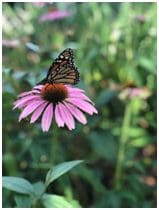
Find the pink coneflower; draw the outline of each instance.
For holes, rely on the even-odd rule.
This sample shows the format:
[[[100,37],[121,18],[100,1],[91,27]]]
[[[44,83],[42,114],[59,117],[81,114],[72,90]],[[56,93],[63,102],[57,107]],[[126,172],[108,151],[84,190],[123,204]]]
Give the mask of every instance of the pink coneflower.
[[[48,2],[32,2],[33,5],[42,7],[46,5],[44,4],[50,3]]]
[[[12,48],[16,47],[20,44],[19,40],[14,39],[14,40],[3,39],[2,42],[2,44],[3,46]]]
[[[35,86],[31,91],[21,93],[18,97],[18,100],[14,102],[14,109],[19,108],[23,110],[19,117],[19,122],[26,117],[31,114],[30,123],[33,123],[41,117],[41,125],[43,131],[48,131],[51,125],[52,120],[54,117],[58,127],[62,127],[67,126],[69,130],[75,129],[75,121],[74,119],[78,120],[81,124],[86,124],[87,122],[86,118],[83,112],[93,115],[93,113],[97,113],[97,111],[93,105],[93,102],[85,95],[83,90],[78,88],[73,87],[69,85],[59,84],[50,84],[46,83],[48,84]]]
[[[141,14],[142,15],[136,15],[135,18],[136,20],[142,23],[144,23],[147,19],[147,17],[146,16]]]
[[[49,11],[48,13],[42,15],[39,19],[40,22],[51,21],[52,21],[65,18],[66,17],[70,16],[70,13],[68,11],[54,10],[53,11]]]
[[[139,88],[137,87],[128,87],[126,88],[120,92],[119,97],[119,98],[123,100],[123,99],[132,98],[138,97],[142,99],[147,99],[151,94],[151,92],[148,88],[144,87]]]
[[[142,88],[132,88],[130,92],[130,96],[131,98],[135,97],[139,97],[144,99],[148,98],[151,94],[151,92],[148,88],[144,87],[140,87]]]

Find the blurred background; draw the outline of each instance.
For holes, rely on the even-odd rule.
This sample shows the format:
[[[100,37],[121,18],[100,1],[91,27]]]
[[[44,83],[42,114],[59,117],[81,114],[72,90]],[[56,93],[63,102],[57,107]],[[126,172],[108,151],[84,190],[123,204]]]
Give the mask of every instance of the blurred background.
[[[47,172],[51,165],[71,160],[82,159],[86,162],[77,167],[56,181],[47,189],[48,193],[53,193],[77,200],[81,207],[114,207],[118,208],[127,207],[156,207],[156,74],[156,3],[31,3],[3,3],[3,38],[2,42],[3,48],[3,176],[17,176],[25,178],[32,182],[43,181]],[[88,122],[86,126],[76,122],[76,129],[71,132],[64,128],[55,129],[54,122],[49,132],[44,134],[41,130],[40,122],[31,125],[27,119],[18,124],[19,110],[12,110],[13,103],[19,93],[29,90],[46,76],[47,70],[59,53],[68,47],[74,49],[75,57],[75,62],[80,72],[80,82],[77,86],[85,90],[86,94],[93,100],[99,113],[93,116],[87,116]],[[3,207],[15,207],[14,192],[3,189]]]

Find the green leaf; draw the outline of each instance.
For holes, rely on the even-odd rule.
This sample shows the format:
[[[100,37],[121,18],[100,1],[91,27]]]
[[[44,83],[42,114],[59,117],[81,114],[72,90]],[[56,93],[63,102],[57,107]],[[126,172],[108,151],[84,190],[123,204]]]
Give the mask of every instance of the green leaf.
[[[59,177],[67,172],[77,165],[83,162],[83,160],[77,160],[73,161],[70,161],[59,164],[48,171],[47,175],[46,176],[46,186],[48,186],[48,185]]]
[[[129,142],[129,146],[132,147],[136,147],[141,148],[149,144],[150,142],[150,138],[147,136],[141,136],[143,137],[139,137],[134,139],[130,141]]]
[[[125,189],[125,190],[121,192],[122,199],[123,198],[124,198],[128,201],[131,202],[136,203],[137,197],[130,191]]]
[[[45,208],[73,208],[77,206],[74,206],[74,204],[66,200],[66,198],[62,196],[56,195],[54,195],[44,194],[42,198],[42,201]]]
[[[33,184],[34,191],[34,195],[35,195],[38,200],[42,194],[43,194],[45,190],[45,186],[43,182],[38,182]]]
[[[20,193],[25,194],[33,194],[33,187],[31,183],[25,179],[17,177],[13,177],[9,176],[10,177],[5,176],[3,177],[2,178],[2,186],[7,189]]]
[[[139,59],[139,64],[144,68],[152,73],[156,74],[157,70],[156,72],[156,68],[152,60],[146,57],[142,57],[140,58]]]
[[[129,137],[133,138],[137,137],[135,138],[146,135],[146,131],[142,128],[132,127],[130,127],[127,132],[128,132],[129,136]]]
[[[30,197],[22,195],[16,195],[14,199],[15,199],[16,204],[16,208],[30,208],[31,206],[31,204],[32,202]]]

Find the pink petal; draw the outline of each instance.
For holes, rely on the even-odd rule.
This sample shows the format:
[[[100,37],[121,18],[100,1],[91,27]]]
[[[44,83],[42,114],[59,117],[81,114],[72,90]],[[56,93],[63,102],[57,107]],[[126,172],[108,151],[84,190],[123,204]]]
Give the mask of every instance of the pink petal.
[[[31,94],[35,94],[38,93],[36,94],[40,93],[39,90],[32,90],[30,91],[24,92],[18,95],[18,97],[23,97]]]
[[[38,101],[40,100],[36,101],[32,103],[32,102],[27,106],[26,106],[22,112],[19,117],[19,122],[24,118],[28,116],[30,114],[39,106],[45,101],[43,100]]]
[[[53,115],[53,105],[54,104],[50,103],[45,110],[42,117],[42,123],[41,124],[43,132],[44,131],[48,131],[50,127],[52,121]]]
[[[32,94],[32,91],[28,91],[24,92],[18,95],[18,97],[23,97],[27,95]]]
[[[18,102],[22,99],[19,99],[13,102],[14,107],[17,103],[20,103]]]
[[[33,90],[36,89],[42,90],[41,89],[45,86],[43,85],[38,85],[34,87]]]
[[[64,122],[67,126],[69,130],[71,130],[75,128],[75,125],[74,120],[72,116],[68,110],[65,106],[66,105],[61,104],[63,103],[59,103],[55,106],[58,106],[61,114],[61,116]]]
[[[37,98],[31,99],[24,102],[17,107],[19,108],[26,107],[24,106],[31,104],[29,103],[39,100]],[[23,99],[19,99],[13,103],[14,105],[14,106],[18,104],[16,103],[18,103]],[[13,108],[14,110],[14,107]]]
[[[95,106],[93,106],[89,103],[80,99],[69,98],[65,100],[71,103],[79,108],[85,112],[91,115],[94,113],[98,114],[96,113],[98,113],[96,109],[93,107]]]
[[[59,127],[64,127],[64,122],[61,116],[61,113],[58,105],[56,105],[55,112],[55,118],[56,122]]]
[[[30,104],[30,100],[28,101],[27,101],[17,107],[20,109],[23,108],[24,110],[24,107]],[[38,100],[36,99],[31,100],[32,103]],[[16,104],[15,103],[15,105],[16,105]]]
[[[51,11],[42,15],[39,19],[40,22],[50,21],[53,20],[51,21],[55,20],[62,19],[70,15],[70,13],[66,11],[56,10],[55,11]]]
[[[18,106],[19,109],[23,109],[30,104],[40,100],[42,99],[35,99],[37,98],[29,100],[22,104]]]
[[[6,47],[13,47],[13,48],[18,46],[20,44],[19,40],[13,39],[15,40],[11,40],[7,39],[9,40],[3,39],[2,41],[2,45]]]
[[[86,124],[87,122],[85,115],[77,108],[73,105],[69,103],[65,102],[64,103],[65,105],[71,113],[77,120],[83,124]]]
[[[80,99],[88,101],[93,104],[95,104],[83,93],[79,92],[78,94],[75,92],[71,92],[70,94],[69,92],[69,97],[72,98],[76,98],[76,99],[80,98]]]
[[[44,103],[40,105],[34,112],[31,117],[30,123],[34,123],[40,116],[44,109],[48,103],[49,102],[42,102]]]
[[[65,85],[68,89],[69,93],[70,92],[76,93],[74,92],[78,93],[81,92],[82,93],[86,92],[85,91],[79,88],[73,88],[72,86],[66,85]]]
[[[32,2],[33,5],[37,6],[41,6],[42,7],[46,4],[48,3],[46,2]]]
[[[17,99],[17,104],[15,101],[15,106],[12,108],[14,109],[27,102],[28,101],[32,101],[30,100],[36,99],[36,100],[40,99],[40,96],[38,95],[32,95],[30,96],[31,95],[27,96],[18,100]]]

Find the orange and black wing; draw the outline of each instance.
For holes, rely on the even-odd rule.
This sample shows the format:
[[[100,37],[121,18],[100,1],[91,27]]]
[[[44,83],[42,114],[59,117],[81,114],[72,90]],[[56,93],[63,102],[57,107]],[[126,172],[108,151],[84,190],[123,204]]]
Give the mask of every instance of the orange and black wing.
[[[58,83],[69,84],[73,85],[78,83],[79,79],[79,73],[77,69],[77,67],[75,67],[74,62],[73,52],[72,49],[68,48],[69,49],[65,49],[52,64],[49,69],[48,72],[46,79],[43,80],[41,84],[50,83]]]

